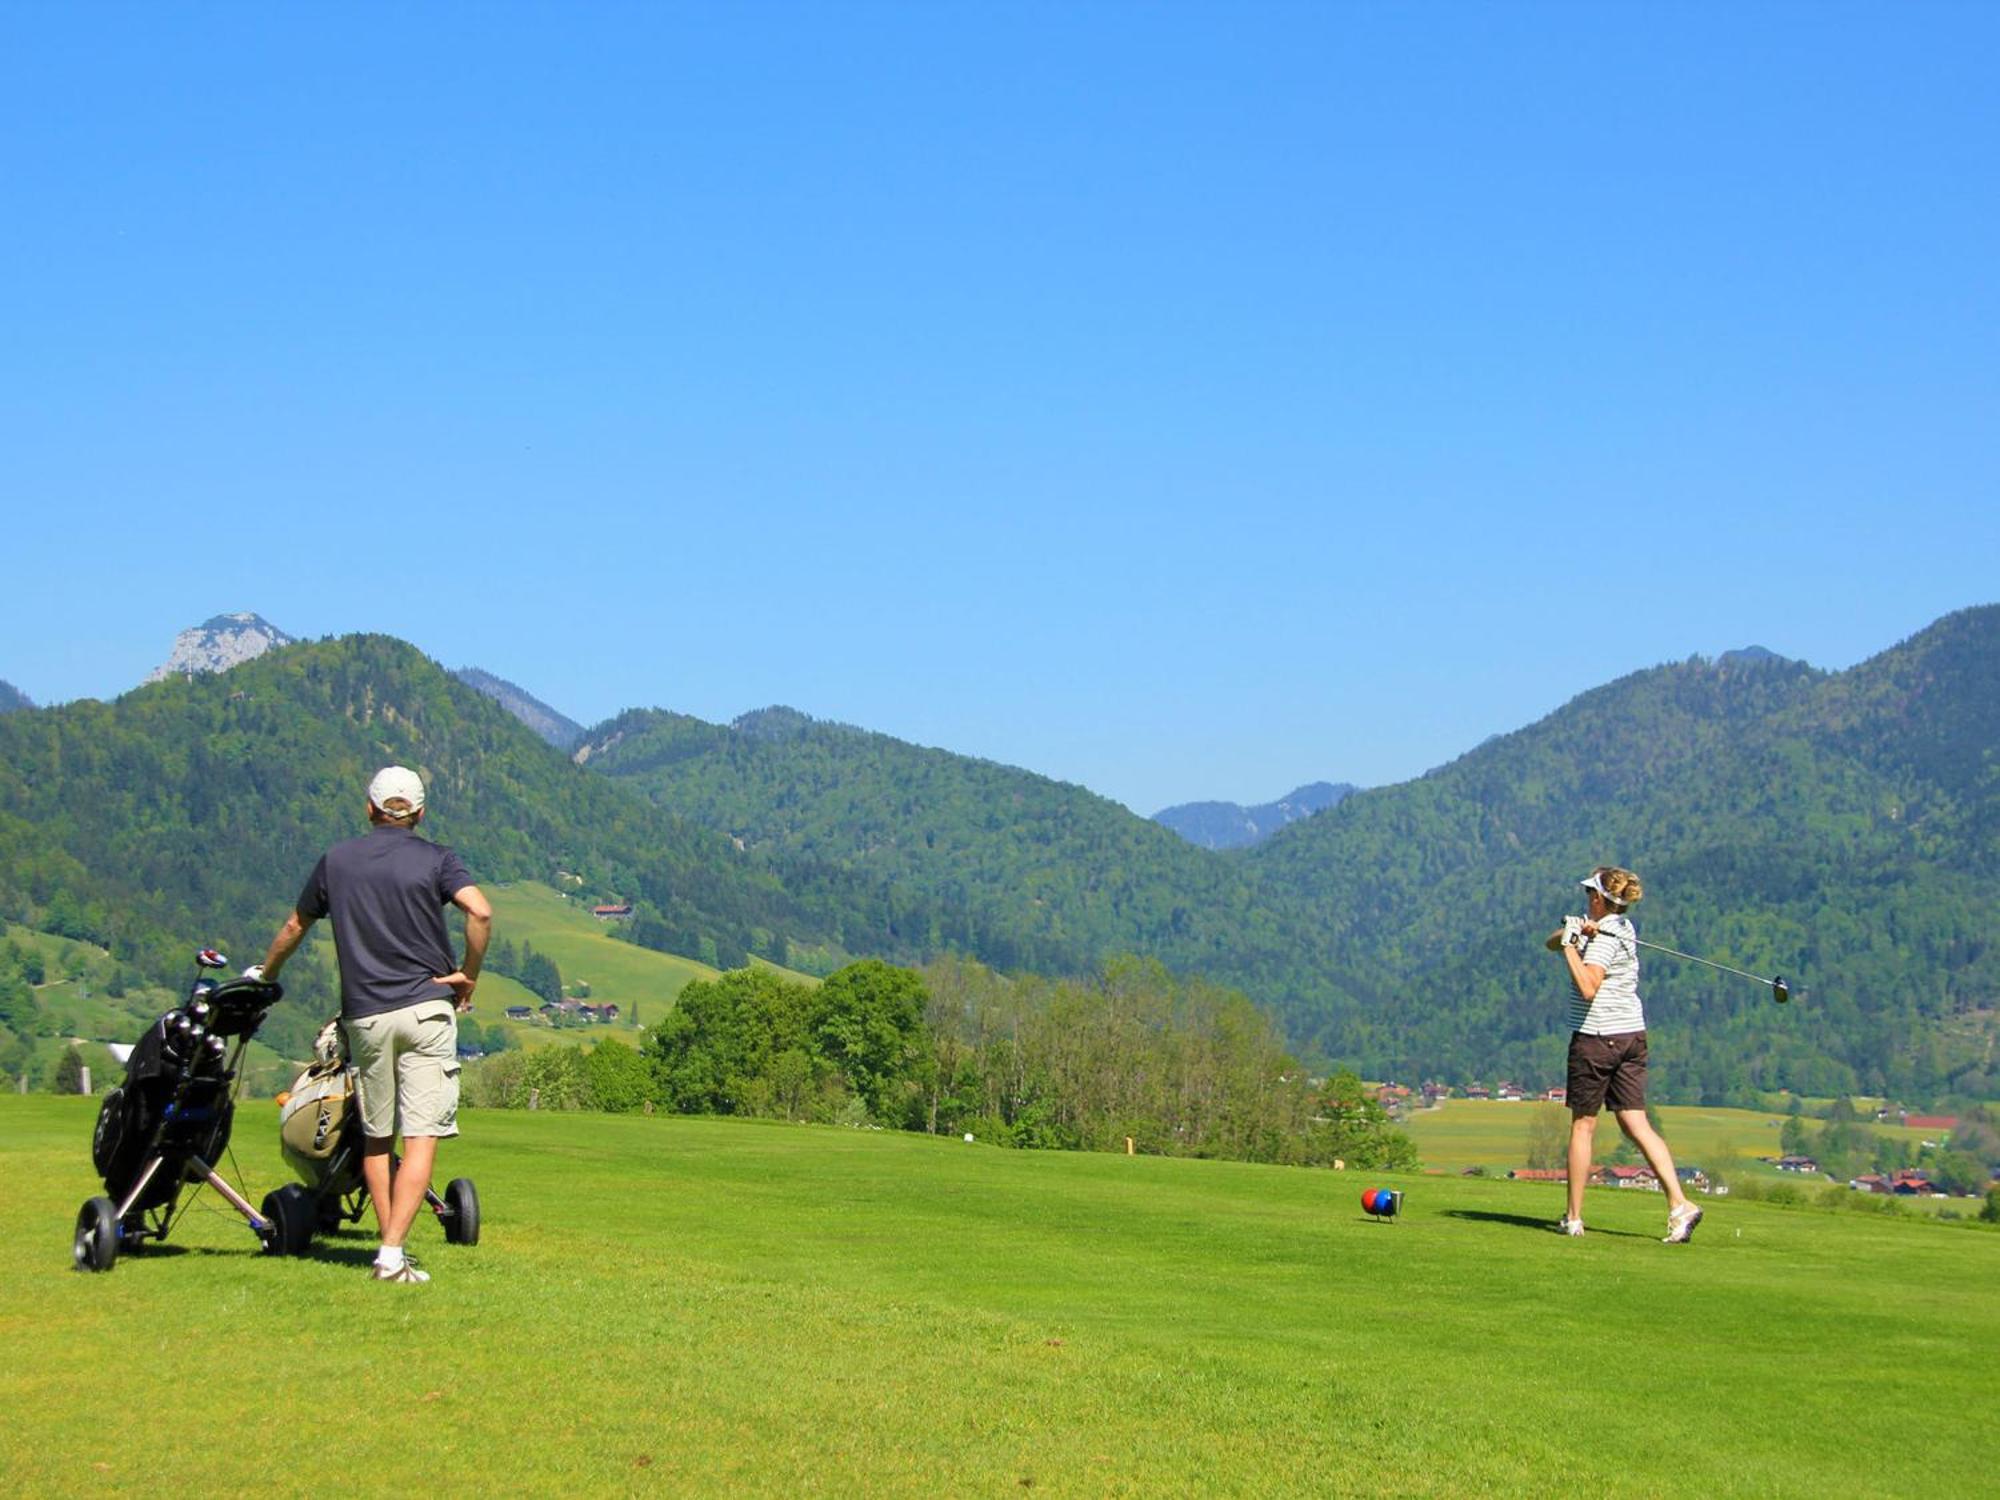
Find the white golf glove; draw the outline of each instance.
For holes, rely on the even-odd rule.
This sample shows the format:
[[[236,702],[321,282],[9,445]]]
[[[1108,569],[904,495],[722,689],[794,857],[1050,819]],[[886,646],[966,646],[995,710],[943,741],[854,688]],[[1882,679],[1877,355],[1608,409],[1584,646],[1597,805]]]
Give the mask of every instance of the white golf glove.
[[[1563,945],[1571,947],[1581,947],[1583,940],[1582,928],[1583,919],[1576,916],[1565,916],[1563,920]]]
[[[243,969],[241,977],[249,980],[262,981],[264,977],[263,966],[259,964],[253,964]]]

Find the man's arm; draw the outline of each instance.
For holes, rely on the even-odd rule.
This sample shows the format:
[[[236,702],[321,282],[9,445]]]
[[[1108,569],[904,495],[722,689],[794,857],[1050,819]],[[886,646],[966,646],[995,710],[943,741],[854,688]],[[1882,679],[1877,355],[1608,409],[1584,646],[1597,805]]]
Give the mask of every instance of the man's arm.
[[[261,977],[268,982],[275,982],[281,969],[300,945],[315,919],[304,917],[295,909],[288,917],[274,937],[261,967]]]
[[[460,1013],[471,1011],[474,992],[490,936],[491,906],[478,887],[469,885],[460,888],[452,897],[452,901],[465,915],[465,953],[458,969],[449,975],[434,976],[435,981],[453,990]]]

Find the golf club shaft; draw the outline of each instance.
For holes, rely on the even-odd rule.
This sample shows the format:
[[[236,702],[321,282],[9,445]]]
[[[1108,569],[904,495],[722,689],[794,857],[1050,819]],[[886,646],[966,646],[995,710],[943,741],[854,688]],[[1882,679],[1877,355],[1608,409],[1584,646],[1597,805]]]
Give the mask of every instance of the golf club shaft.
[[[1772,979],[1661,945],[1634,937],[1633,941],[1640,946],[1698,963],[1725,972],[1752,979],[1767,986],[1775,983]]]

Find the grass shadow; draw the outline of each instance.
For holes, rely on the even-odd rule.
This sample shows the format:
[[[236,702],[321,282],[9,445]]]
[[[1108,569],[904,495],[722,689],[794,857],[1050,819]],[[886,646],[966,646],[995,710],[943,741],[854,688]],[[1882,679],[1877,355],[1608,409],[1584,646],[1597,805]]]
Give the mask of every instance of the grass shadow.
[[[1512,1213],[1465,1209],[1447,1209],[1440,1216],[1468,1221],[1499,1224],[1550,1234],[1557,1233],[1555,1222],[1545,1217],[1538,1217]],[[1590,1236],[1641,1238],[1651,1237],[1641,1233],[1608,1229],[1592,1228],[1587,1231]]]
[[[348,1266],[361,1266],[372,1265],[377,1254],[373,1247],[351,1246],[329,1246],[316,1243],[305,1258],[318,1262]]]

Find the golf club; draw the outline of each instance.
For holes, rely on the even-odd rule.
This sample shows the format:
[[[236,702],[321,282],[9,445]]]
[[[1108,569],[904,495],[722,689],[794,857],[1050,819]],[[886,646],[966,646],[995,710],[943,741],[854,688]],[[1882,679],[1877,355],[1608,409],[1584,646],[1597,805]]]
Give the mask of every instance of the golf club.
[[[1779,1003],[1787,1003],[1790,999],[1790,989],[1782,976],[1774,976],[1768,980],[1758,975],[1635,937],[1631,940],[1640,946],[1752,980],[1770,986],[1774,1000]]]

